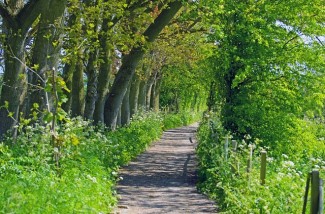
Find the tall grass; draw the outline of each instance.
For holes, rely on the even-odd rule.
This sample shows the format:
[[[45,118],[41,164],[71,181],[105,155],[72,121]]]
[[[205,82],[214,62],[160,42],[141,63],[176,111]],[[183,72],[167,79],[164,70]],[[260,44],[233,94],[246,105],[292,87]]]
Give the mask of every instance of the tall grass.
[[[226,133],[217,117],[210,117],[201,123],[198,133],[199,144],[197,150],[200,170],[199,171],[200,181],[199,188],[204,192],[217,201],[221,213],[274,213],[279,214],[286,213],[290,213],[294,214],[302,212],[304,191],[307,175],[312,169],[320,169],[321,177],[325,178],[325,162],[321,152],[313,152],[307,151],[297,154],[273,152],[266,147],[259,147],[260,143],[258,139],[253,140],[248,136],[244,139],[237,139],[239,145],[236,153],[229,148],[228,159],[225,158],[225,137]],[[268,150],[266,184],[261,186],[260,175],[260,154],[261,150]],[[251,172],[247,173],[247,162],[249,155],[249,144],[255,146],[253,157],[253,166]],[[317,149],[325,151],[321,146]]]
[[[54,151],[51,142],[51,133],[48,127],[37,124],[27,125],[22,128],[15,145],[11,147],[7,146],[12,139],[8,137],[0,146],[0,213],[6,214],[11,213],[23,214],[28,213],[109,213],[117,202],[115,186],[119,178],[118,173],[119,168],[143,151],[154,141],[160,137],[164,129],[180,126],[192,121],[193,117],[185,114],[179,115],[159,115],[151,113],[145,113],[135,116],[130,125],[109,133],[102,127],[91,126],[90,122],[79,119],[69,119],[59,127],[56,139],[61,145],[60,151]],[[55,152],[60,154],[59,167],[52,158]]]

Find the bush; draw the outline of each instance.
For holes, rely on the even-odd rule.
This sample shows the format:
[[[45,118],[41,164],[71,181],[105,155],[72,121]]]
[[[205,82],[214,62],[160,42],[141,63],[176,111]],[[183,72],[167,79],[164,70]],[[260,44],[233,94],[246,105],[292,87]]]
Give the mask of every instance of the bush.
[[[129,126],[121,128],[113,132],[106,132],[104,127],[96,127],[79,118],[68,119],[57,128],[56,143],[60,145],[60,151],[54,151],[51,142],[52,135],[48,127],[37,124],[29,125],[20,128],[20,133],[13,147],[6,146],[12,139],[8,138],[0,146],[0,213],[109,213],[116,204],[115,184],[118,179],[118,169],[140,153],[144,151],[149,144],[160,137],[166,120],[177,121],[170,118],[186,117],[177,115],[170,116],[166,115],[162,116],[150,113],[136,115]],[[60,155],[59,167],[53,159],[55,153]],[[170,127],[185,124],[182,120],[182,124],[167,122]]]
[[[301,213],[303,204],[303,199],[307,174],[313,169],[319,169],[324,178],[325,164],[323,156],[312,156],[319,153],[305,151],[299,154],[279,154],[276,152],[268,151],[266,185],[261,185],[259,180],[260,158],[260,150],[268,150],[268,148],[259,146],[260,142],[255,140],[253,143],[249,137],[239,141],[237,153],[229,151],[228,160],[225,159],[224,138],[226,134],[217,117],[209,115],[200,125],[198,133],[198,145],[197,152],[199,160],[199,171],[200,181],[199,188],[204,192],[217,201],[220,209],[225,213]],[[247,164],[249,144],[253,144],[256,146],[253,157],[253,167],[250,173],[247,173]]]
[[[184,126],[195,122],[199,120],[201,115],[200,113],[186,112],[180,112],[182,113],[168,114],[163,115],[163,129],[166,130],[176,127],[180,126]]]

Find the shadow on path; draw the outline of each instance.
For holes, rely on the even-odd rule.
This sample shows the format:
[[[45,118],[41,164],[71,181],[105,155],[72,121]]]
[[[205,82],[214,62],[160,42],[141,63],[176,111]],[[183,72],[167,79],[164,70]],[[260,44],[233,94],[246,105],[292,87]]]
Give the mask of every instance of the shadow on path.
[[[145,213],[216,213],[216,208],[213,202],[207,199],[207,197],[198,193],[195,185],[197,180],[196,169],[195,144],[190,144],[189,137],[194,138],[197,125],[190,126],[166,131],[159,142],[154,143],[146,152],[142,154],[134,161],[120,171],[120,175],[123,179],[118,183],[117,191],[120,198],[119,205],[115,212],[116,213],[140,214]]]

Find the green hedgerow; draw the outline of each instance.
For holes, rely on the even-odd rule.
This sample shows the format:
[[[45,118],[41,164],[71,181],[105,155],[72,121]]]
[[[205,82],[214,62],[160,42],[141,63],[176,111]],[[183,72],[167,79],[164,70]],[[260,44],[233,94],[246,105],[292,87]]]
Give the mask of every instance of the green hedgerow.
[[[299,154],[279,154],[279,152],[268,151],[266,181],[265,185],[261,185],[260,176],[260,151],[269,149],[265,147],[259,147],[260,141],[250,139],[248,135],[246,139],[241,140],[237,140],[238,144],[236,152],[233,152],[229,147],[226,159],[225,140],[226,133],[217,117],[213,115],[206,115],[205,119],[200,125],[198,133],[198,143],[197,151],[199,162],[199,175],[200,179],[199,188],[204,192],[217,201],[221,212],[224,213],[274,213],[276,214],[289,213],[293,214],[302,212],[304,194],[306,181],[308,173],[313,169],[319,169],[322,178],[325,173],[325,162],[322,156],[314,156],[322,154],[320,151],[313,151],[303,152]],[[254,149],[253,154],[252,169],[248,174],[247,169],[247,162],[251,145]],[[317,147],[321,150],[323,147]],[[314,148],[312,146],[307,148]]]
[[[12,138],[7,138],[5,142],[0,144],[0,214],[15,213],[62,213],[66,214],[73,213],[109,213],[117,203],[115,188],[116,182],[119,178],[118,171],[121,166],[126,164],[132,159],[145,150],[151,142],[158,139],[161,135],[166,122],[170,128],[183,125],[187,122],[192,122],[193,116],[189,116],[176,114],[171,116],[147,112],[136,115],[129,126],[120,128],[113,132],[107,132],[103,127],[91,125],[90,121],[85,121],[80,118],[66,118],[65,122],[58,126],[55,138],[57,143],[60,147],[54,149],[51,143],[52,135],[49,127],[35,123],[31,125],[27,123],[22,127],[14,145],[9,147]],[[59,167],[53,158],[54,153],[59,155]],[[180,122],[178,118],[184,118]]]

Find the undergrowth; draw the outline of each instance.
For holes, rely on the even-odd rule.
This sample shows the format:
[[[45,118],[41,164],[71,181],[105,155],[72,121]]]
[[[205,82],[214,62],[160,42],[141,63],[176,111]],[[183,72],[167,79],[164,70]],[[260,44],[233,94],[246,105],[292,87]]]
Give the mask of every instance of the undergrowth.
[[[298,154],[284,153],[286,151],[276,152],[271,152],[267,146],[261,146],[261,141],[257,139],[253,140],[248,134],[245,139],[237,139],[238,145],[236,152],[232,151],[230,140],[228,153],[225,152],[225,139],[226,133],[217,117],[211,116],[206,118],[200,125],[198,133],[198,145],[197,152],[199,160],[199,175],[200,179],[199,188],[217,202],[221,213],[273,213],[277,214],[290,213],[294,214],[302,212],[304,194],[307,176],[311,170],[316,169],[320,171],[320,176],[324,178],[325,174],[324,147],[319,146],[317,151],[311,151],[301,150],[302,152]],[[266,181],[265,185],[261,185],[260,176],[260,153],[262,149],[268,151]],[[247,161],[249,157],[250,146],[254,147],[252,167],[249,173],[247,171]]]
[[[109,213],[117,203],[115,188],[118,178],[118,169],[140,153],[144,151],[149,144],[161,136],[162,130],[184,125],[191,122],[195,119],[192,115],[181,114],[167,115],[159,115],[151,113],[144,113],[134,117],[130,125],[113,132],[107,132],[104,127],[92,126],[89,121],[84,121],[79,118],[69,119],[58,127],[56,139],[61,144],[60,151],[52,151],[50,128],[39,124],[27,125],[22,128],[14,146],[8,146],[13,139],[7,138],[0,146],[0,214],[15,213],[15,214],[34,213]],[[58,167],[53,159],[53,153],[58,153],[60,159]]]

